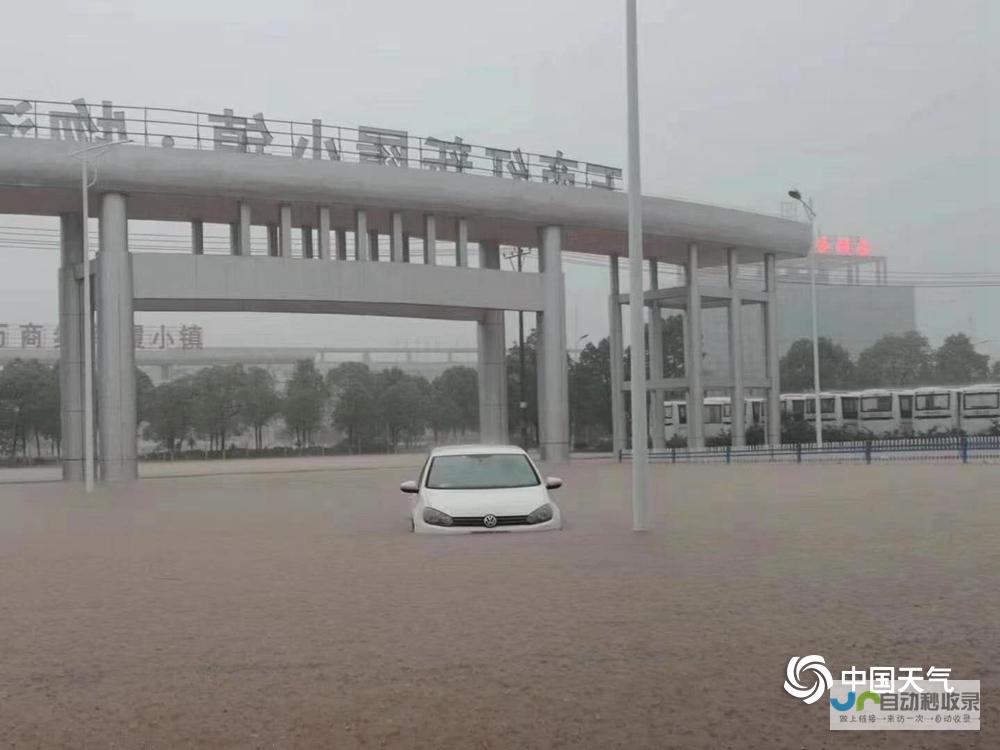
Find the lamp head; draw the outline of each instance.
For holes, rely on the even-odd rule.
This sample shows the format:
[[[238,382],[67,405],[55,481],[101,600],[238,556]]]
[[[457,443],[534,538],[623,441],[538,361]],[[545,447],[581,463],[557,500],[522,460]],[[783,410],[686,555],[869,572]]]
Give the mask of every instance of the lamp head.
[[[799,190],[793,189],[788,191],[788,196],[796,200],[800,201],[802,200],[802,196]]]

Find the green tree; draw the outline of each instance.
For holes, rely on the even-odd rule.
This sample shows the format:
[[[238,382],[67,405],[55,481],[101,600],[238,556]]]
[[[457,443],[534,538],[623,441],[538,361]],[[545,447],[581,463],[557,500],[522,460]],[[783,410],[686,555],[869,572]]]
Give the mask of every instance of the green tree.
[[[859,354],[856,369],[856,381],[860,387],[899,387],[912,386],[931,376],[933,369],[933,359],[931,350],[927,339],[915,330],[900,335],[890,334],[884,336]]]
[[[961,332],[947,337],[942,344],[934,353],[935,377],[942,384],[962,385],[984,380],[989,376],[989,356],[977,353],[971,339]]]
[[[243,407],[240,397],[245,391],[246,373],[241,363],[232,365],[218,365],[202,369],[193,375],[193,384],[196,400],[196,409],[194,417],[195,427],[199,434],[209,437],[210,448],[217,447],[225,457],[228,446],[228,438],[240,432],[243,426],[241,418]]]
[[[457,432],[461,423],[461,414],[457,405],[447,392],[435,385],[431,385],[430,399],[427,410],[428,425],[432,429],[435,444],[441,442],[441,436]]]
[[[58,441],[59,433],[59,397],[58,374],[55,369],[36,360],[15,359],[7,364],[0,373],[0,440],[9,456],[15,457],[19,447],[23,456],[27,456],[28,438],[33,436],[37,452],[40,456],[40,441],[42,437]]]
[[[515,344],[508,350],[506,358],[506,369],[508,385],[508,428],[511,439],[520,442],[523,431],[526,435],[528,445],[536,445],[538,432],[537,413],[537,387],[538,383],[537,370],[537,330],[533,330],[525,337],[524,358],[524,384],[521,380],[519,344]],[[476,425],[478,425],[478,395],[476,395]],[[524,410],[520,406],[522,402],[526,403]]]
[[[162,383],[154,388],[149,398],[144,417],[145,425],[144,434],[147,439],[154,440],[165,448],[173,459],[175,452],[183,446],[183,441],[191,435],[198,400],[193,376],[186,376],[175,380]]]
[[[782,389],[789,391],[798,391],[811,390],[813,386],[813,352],[811,339],[802,338],[794,342],[780,362],[780,381]],[[849,353],[846,349],[825,337],[818,337],[818,349],[821,387],[825,389],[842,389],[851,385],[854,375],[854,366]]]
[[[454,366],[445,370],[434,380],[433,387],[441,392],[447,393],[454,403],[458,411],[459,417],[457,428],[460,433],[478,430],[479,423],[478,402],[478,374],[474,368],[463,366]]]
[[[684,348],[684,321],[682,315],[676,314],[667,317],[662,324],[663,378],[675,378],[684,377],[684,365],[685,361]],[[646,329],[646,339],[648,343],[648,323]]]
[[[136,388],[136,405],[137,425],[143,423],[147,418],[147,411],[153,397],[154,385],[149,375],[136,366],[135,370]]]
[[[304,447],[311,444],[313,434],[323,422],[325,406],[329,395],[329,391],[323,375],[317,371],[313,360],[299,360],[296,364],[292,377],[287,384],[281,410],[287,428],[294,434],[297,446]]]
[[[993,363],[990,373],[990,378],[995,382],[1000,380],[1000,360],[998,360]]]
[[[253,430],[255,448],[259,450],[263,448],[263,430],[278,414],[281,404],[281,400],[277,392],[273,375],[264,368],[255,366],[248,369],[238,396],[241,420]]]
[[[377,419],[374,378],[368,366],[362,363],[348,362],[340,365],[328,373],[327,380],[329,389],[333,396],[333,425],[344,433],[350,450],[359,453],[369,449],[374,438]]]
[[[426,411],[430,388],[422,386],[427,384],[424,379],[408,375],[397,367],[378,374],[378,408],[381,423],[390,451],[395,452],[402,439],[411,442],[422,435],[426,427]]]
[[[588,343],[576,361],[571,362],[569,370],[569,386],[570,420],[574,443],[589,447],[596,441],[605,439],[612,429],[612,421],[610,405],[611,395],[609,338],[604,338],[596,345]]]

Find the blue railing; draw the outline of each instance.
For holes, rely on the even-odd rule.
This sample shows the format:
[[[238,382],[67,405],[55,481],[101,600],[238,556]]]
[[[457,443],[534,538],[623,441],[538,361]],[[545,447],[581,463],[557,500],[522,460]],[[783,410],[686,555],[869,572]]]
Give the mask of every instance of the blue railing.
[[[815,462],[855,462],[860,463],[957,461],[963,463],[1000,463],[1000,435],[985,435],[963,436],[956,435],[864,440],[822,444],[784,444],[773,446],[760,445],[740,447],[722,446],[691,450],[684,448],[671,448],[648,451],[650,462],[681,463],[741,463],[774,462],[798,463]],[[632,460],[632,450],[619,451],[619,461]]]

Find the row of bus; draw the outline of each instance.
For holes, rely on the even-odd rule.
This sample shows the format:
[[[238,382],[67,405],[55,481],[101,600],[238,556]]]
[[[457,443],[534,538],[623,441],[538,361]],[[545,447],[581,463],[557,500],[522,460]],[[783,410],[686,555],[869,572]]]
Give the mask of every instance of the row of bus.
[[[911,389],[874,389],[850,392],[820,392],[820,409],[822,424],[862,435],[874,436],[922,434],[961,431],[967,434],[983,434],[1000,426],[1000,384],[987,384],[963,387],[923,387]],[[705,397],[703,405],[705,438],[710,438],[731,431],[732,418],[730,397]],[[815,396],[809,392],[781,395],[781,413],[785,419],[815,422]],[[687,401],[665,401],[665,436],[667,440],[687,433]],[[764,398],[745,398],[745,428],[765,426],[768,417]]]

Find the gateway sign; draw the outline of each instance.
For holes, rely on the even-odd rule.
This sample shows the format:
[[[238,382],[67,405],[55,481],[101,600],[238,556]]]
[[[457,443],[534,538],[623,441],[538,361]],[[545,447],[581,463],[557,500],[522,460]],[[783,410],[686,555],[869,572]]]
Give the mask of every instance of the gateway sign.
[[[366,126],[352,128],[324,124],[319,118],[306,123],[265,117],[262,112],[242,116],[227,108],[220,113],[204,113],[184,110],[125,106],[116,107],[110,100],[91,106],[82,98],[67,103],[0,98],[0,136],[36,138],[84,142],[136,140],[147,146],[232,151],[251,154],[372,163],[380,165],[488,175],[503,178],[613,190],[618,190],[623,171],[619,168],[567,158],[561,150],[552,155],[530,154],[519,149],[473,146],[459,137],[445,138],[411,136],[407,131]]]

